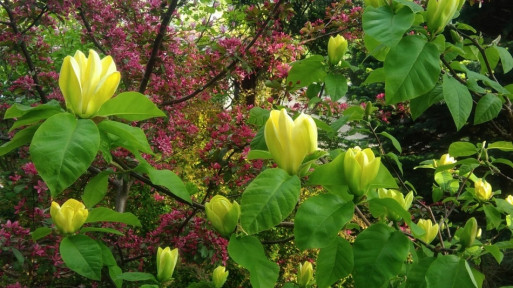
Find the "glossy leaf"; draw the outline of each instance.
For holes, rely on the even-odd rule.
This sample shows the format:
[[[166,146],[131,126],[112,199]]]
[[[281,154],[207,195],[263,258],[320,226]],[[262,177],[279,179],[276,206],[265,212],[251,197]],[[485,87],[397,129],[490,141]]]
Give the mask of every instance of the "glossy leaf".
[[[492,143],[491,142],[488,146],[488,149],[497,149],[503,151],[513,151],[513,142],[503,141],[497,141]]]
[[[316,55],[311,56],[311,57],[301,60],[296,61],[291,64],[292,68],[290,70],[286,81],[287,85],[292,92],[302,87],[306,87],[315,82],[322,82],[326,76],[324,60],[324,56]]]
[[[36,241],[47,236],[51,234],[53,230],[51,228],[47,227],[40,227],[30,233],[33,241]]]
[[[359,234],[354,243],[354,267],[353,276],[355,281],[356,287],[381,287],[399,272],[408,255],[409,247],[409,241],[407,237],[399,231],[393,229],[382,223],[378,223],[371,226]]]
[[[265,170],[256,177],[248,186],[242,195],[241,206],[241,224],[245,231],[250,234],[254,234],[271,228],[278,224],[288,216],[293,210],[298,201],[301,185],[299,178],[295,175],[291,176],[284,170],[276,168]]]
[[[460,83],[454,78],[444,75],[443,80],[443,95],[457,129],[458,131],[465,124],[471,112],[473,103],[471,95],[467,88],[462,84]]]
[[[385,60],[384,67],[386,76],[385,87],[386,103],[391,104],[412,99],[427,93],[433,89],[439,77],[441,69],[439,62],[439,53],[437,48],[434,44],[427,42],[423,37],[413,35],[404,37],[397,45],[390,50]]]
[[[395,14],[391,6],[386,5],[378,8],[368,7],[364,11],[362,22],[365,33],[389,47],[395,46],[401,39],[406,31],[410,28],[414,21],[415,16],[411,9],[407,7],[400,8]]]
[[[296,215],[294,228],[295,242],[298,248],[303,249],[318,248],[322,248],[331,244],[334,239],[338,237],[338,233],[346,223],[352,219],[354,212],[354,203],[345,201],[341,197],[334,194],[323,194],[311,197],[301,204]]]
[[[104,120],[98,124],[98,128],[103,132],[113,135],[112,142],[118,146],[123,147],[135,154],[137,154],[137,150],[138,151],[149,154],[153,154],[143,130],[139,127],[135,127],[116,121]]]
[[[255,107],[250,110],[250,112],[249,117],[247,121],[249,124],[257,125],[259,127],[263,126],[266,122],[269,117],[270,113],[270,111],[259,107]]]
[[[247,236],[238,238],[234,235],[231,236],[228,246],[228,251],[230,258],[250,272],[250,278],[251,286],[255,288],[261,288],[274,287],[278,278],[279,268],[277,264],[268,260],[264,252],[264,248],[258,239],[252,236]]]
[[[112,98],[102,105],[96,115],[105,117],[110,116],[115,116],[130,121],[138,121],[156,117],[165,117],[166,115],[146,96],[137,92],[124,92]]]
[[[328,287],[340,279],[349,275],[353,269],[354,262],[353,251],[350,243],[346,240],[340,237],[336,237],[331,241],[330,245],[321,249],[318,255],[317,260],[316,278],[317,286],[321,288]]]
[[[62,111],[59,102],[55,100],[52,100],[47,103],[36,106],[35,107],[24,105],[17,103],[13,104],[10,108],[5,111],[4,119],[9,119],[16,118],[21,119],[27,114],[31,112],[38,111],[53,111],[58,112]]]
[[[347,93],[348,89],[347,79],[344,76],[340,74],[328,74],[325,78],[325,85],[326,93],[328,94],[332,101],[336,101],[342,98]]]
[[[125,272],[118,276],[117,279],[121,279],[127,281],[135,282],[140,281],[148,281],[157,282],[153,274],[142,272]]]
[[[475,145],[471,143],[467,142],[453,142],[449,147],[449,154],[454,157],[464,157],[473,155],[477,153],[477,149]]]
[[[138,160],[142,163],[135,169],[139,172],[147,174],[153,184],[162,186],[168,189],[172,193],[176,196],[185,201],[189,203],[192,203],[191,197],[184,183],[175,173],[171,171],[166,169],[162,170],[158,170],[154,168],[148,163],[140,159]]]
[[[53,109],[49,109],[33,110],[29,111],[15,121],[9,130],[9,132],[10,132],[22,126],[30,125],[38,122],[42,120],[47,119],[52,116],[59,113],[63,113],[59,106],[58,108]]]
[[[502,66],[503,73],[505,74],[512,70],[513,68],[513,58],[509,51],[506,49],[502,47],[498,46],[494,46],[494,47],[497,51],[499,55]]]
[[[39,127],[40,126],[30,126],[16,133],[11,140],[5,143],[0,146],[0,156],[4,155],[8,153],[17,148],[27,144],[31,142],[32,139],[34,134]]]
[[[426,274],[427,288],[456,288],[469,287],[467,288],[475,287],[477,288],[477,284],[473,276],[471,269],[466,261],[454,255],[445,255],[443,256],[439,256],[430,266]]]
[[[414,120],[418,118],[421,115],[430,107],[434,104],[439,102],[443,100],[443,91],[441,85],[436,85],[432,90],[425,94],[413,99],[411,99],[410,104],[410,109],[412,116]]]
[[[116,222],[123,223],[134,226],[141,227],[141,224],[138,218],[133,214],[129,212],[121,213],[110,209],[105,207],[98,207],[93,209],[89,209],[89,214],[86,223],[103,222]]]
[[[62,239],[59,250],[62,258],[67,267],[77,273],[92,280],[101,280],[101,270],[103,266],[102,250],[99,244],[94,240],[84,235],[77,235],[69,236]]]
[[[379,134],[389,139],[392,143],[392,144],[396,150],[400,153],[402,153],[402,149],[400,144],[398,140],[392,135],[386,132],[381,132]]]
[[[414,263],[410,269],[407,274],[407,279],[405,288],[426,288],[427,286],[426,280],[425,276],[431,264],[436,258],[430,257],[420,259],[419,263]]]
[[[484,123],[493,119],[497,117],[501,110],[502,106],[502,102],[498,96],[493,94],[487,94],[481,98],[477,104],[475,112],[474,121],[474,125]]]
[[[91,178],[84,189],[84,192],[82,196],[82,200],[87,208],[91,208],[102,200],[106,194],[108,186],[108,179],[111,172],[109,171],[104,171]]]
[[[61,113],[51,117],[44,122],[34,134],[30,147],[30,153],[36,169],[47,185],[53,196],[55,196],[76,181],[88,169],[95,157],[99,148],[100,138],[98,130],[94,122],[89,119],[76,119],[74,115],[67,113]]]

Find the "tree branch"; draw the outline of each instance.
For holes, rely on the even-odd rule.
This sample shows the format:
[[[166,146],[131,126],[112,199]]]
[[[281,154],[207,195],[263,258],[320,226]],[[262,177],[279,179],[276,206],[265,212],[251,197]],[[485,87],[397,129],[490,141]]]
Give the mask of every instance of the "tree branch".
[[[87,31],[88,36],[92,39],[91,40],[97,49],[101,51],[104,55],[108,55],[108,53],[106,51],[97,40],[95,37],[90,25],[86,18],[84,13],[82,7],[78,7],[79,15]]]

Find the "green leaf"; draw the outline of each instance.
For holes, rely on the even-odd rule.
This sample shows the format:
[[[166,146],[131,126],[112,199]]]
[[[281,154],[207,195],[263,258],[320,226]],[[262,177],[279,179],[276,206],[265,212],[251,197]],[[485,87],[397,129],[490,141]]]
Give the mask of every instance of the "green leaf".
[[[492,71],[495,70],[496,67],[500,59],[499,53],[497,49],[496,50],[494,46],[486,48],[485,53],[489,65]],[[479,53],[478,56],[479,61],[481,64],[481,68],[480,73],[485,75],[488,71],[484,60],[481,53]]]
[[[47,227],[40,227],[30,233],[33,241],[36,241],[51,234],[53,230],[51,228]]]
[[[369,209],[371,213],[374,217],[381,217],[385,216],[390,212],[393,214],[400,216],[415,234],[416,235],[422,235],[425,233],[423,229],[417,226],[411,219],[411,214],[406,210],[395,200],[391,198],[373,198],[368,201],[369,205]]]
[[[406,279],[407,279],[405,288],[426,288],[427,286],[425,277],[427,270],[428,272],[429,267],[436,258],[431,257],[421,258],[418,263],[413,264],[412,268],[408,271]]]
[[[353,250],[350,243],[346,240],[340,237],[337,237],[332,240],[329,246],[320,249],[317,260],[316,279],[317,286],[321,288],[328,287],[340,279],[349,275],[353,269],[354,262],[353,255]]]
[[[453,142],[449,147],[449,154],[453,157],[465,157],[473,155],[477,153],[477,149],[475,145],[471,143],[467,142]]]
[[[411,99],[410,104],[410,111],[414,120],[418,118],[421,115],[430,107],[434,104],[443,101],[443,91],[441,85],[436,85],[432,90],[425,94],[413,99]]]
[[[104,207],[98,207],[90,210],[87,218],[86,223],[103,222],[116,222],[123,223],[134,226],[141,227],[141,224],[138,218],[133,214],[129,212],[122,213],[114,211],[108,208]]]
[[[471,112],[473,103],[472,101],[472,97],[466,86],[460,83],[454,78],[450,77],[446,74],[443,77],[443,95],[457,129],[458,131],[465,124]]]
[[[483,205],[483,209],[485,213],[487,226],[486,229],[489,230],[496,228],[497,228],[501,225],[502,221],[501,215],[500,213],[494,206],[490,205]]]
[[[385,86],[386,104],[391,104],[415,98],[424,94],[432,90],[435,86],[440,74],[441,68],[439,62],[439,53],[437,47],[420,36],[413,35],[404,37],[397,45],[390,50],[385,60],[384,66],[386,77]]]
[[[502,141],[498,141],[496,142],[490,143],[487,148],[490,149],[498,149],[502,151],[513,151],[513,144],[512,142]]]
[[[250,148],[254,150],[257,150],[268,151],[268,148],[265,141],[264,130],[265,130],[265,126],[263,126],[259,129],[258,129],[257,133],[250,143]]]
[[[103,242],[99,241],[97,241],[97,242],[101,249],[102,253],[102,257],[103,265],[106,266],[117,266],[116,260],[115,259],[110,248],[106,246]]]
[[[392,143],[395,149],[400,153],[402,153],[402,149],[400,144],[398,140],[393,136],[390,134],[386,132],[381,132],[379,134],[389,139]]]
[[[166,188],[173,194],[188,203],[192,203],[191,197],[185,185],[181,179],[173,172],[169,170],[158,170],[154,168],[146,162],[142,162],[141,163],[142,159],[140,159],[141,164],[135,170],[147,174],[153,184],[162,186]]]
[[[295,61],[291,64],[292,68],[290,70],[286,81],[287,85],[292,92],[302,87],[306,87],[315,82],[319,83],[323,81],[326,75],[324,67],[324,57],[318,55],[314,55],[310,57],[302,60]]]
[[[309,198],[304,202],[300,206],[295,217],[294,233],[296,246],[303,250],[313,248],[322,248],[331,244],[334,239],[338,237],[338,233],[346,223],[352,219],[354,212],[354,203],[343,200],[340,196],[333,194],[321,194]]]
[[[419,12],[424,10],[424,8],[418,4],[410,1],[408,0],[394,0],[395,3],[398,3],[407,6],[415,13]]]
[[[16,259],[20,265],[21,266],[23,266],[25,259],[22,253],[17,249],[13,247],[10,248],[10,249],[14,255]]]
[[[152,281],[158,283],[153,274],[142,272],[125,272],[118,276],[117,279],[121,279],[127,281],[135,282],[140,281]]]
[[[365,34],[364,37],[365,48],[366,48],[369,54],[379,61],[383,62],[385,59],[390,50],[390,48],[383,43],[370,36],[369,34]]]
[[[343,97],[347,93],[348,89],[347,79],[344,76],[340,74],[328,74],[325,78],[325,85],[326,93],[328,94],[332,101],[337,101]]]
[[[250,150],[248,153],[247,158],[248,160],[265,159],[271,159],[273,158],[271,153],[269,151],[259,150]]]
[[[414,14],[410,8],[404,7],[398,10],[396,15],[391,6],[386,5],[378,8],[368,7],[366,8],[362,18],[363,28],[366,34],[389,47],[394,47],[401,39],[406,31],[407,32],[413,23],[415,18]]]
[[[131,91],[133,92],[124,92],[109,100],[101,106],[100,110],[97,112],[96,116],[108,117],[109,116],[115,116],[130,121],[139,121],[155,117],[165,117],[166,115],[149,99],[144,95],[140,93]]]
[[[102,253],[100,245],[94,240],[84,235],[79,234],[63,238],[60,244],[60,253],[63,260],[67,267],[77,273],[87,278],[98,281],[101,280],[101,271],[103,264]]]
[[[122,236],[124,235],[123,233],[115,229],[110,228],[92,227],[84,227],[80,229],[81,233],[94,232],[108,233]]]
[[[275,287],[275,285],[279,275],[279,268],[277,264],[268,260],[265,255],[264,248],[258,239],[252,236],[247,236],[238,238],[234,235],[232,235],[228,245],[228,251],[230,258],[250,272],[250,278],[251,286],[255,288],[262,288]]]
[[[381,83],[385,82],[386,75],[385,74],[384,68],[380,67],[382,68],[378,68],[369,73],[368,77],[366,79],[362,84],[362,85],[366,85],[374,83]]]
[[[0,146],[0,156],[4,155],[13,150],[17,148],[26,144],[30,143],[32,139],[34,134],[39,127],[39,126],[35,125],[37,126],[31,126],[24,129],[16,133],[11,140],[5,143]]]
[[[135,154],[139,151],[149,154],[153,154],[153,152],[142,129],[138,127],[133,127],[129,125],[116,121],[104,120],[97,125],[100,131],[111,135],[111,139],[113,143],[117,145],[125,148]]]
[[[53,197],[75,182],[88,168],[94,160],[99,148],[100,140],[99,132],[94,122],[89,119],[76,119],[74,115],[67,113],[61,113],[53,116],[46,120],[35,133],[30,146],[30,153],[35,166],[39,174],[44,180],[51,192]]]
[[[371,180],[370,187],[373,188],[398,188],[397,182],[396,180],[389,171],[383,163],[381,163],[376,177],[372,182]]]
[[[108,181],[109,175],[113,172],[109,171],[104,171],[91,178],[84,189],[84,192],[82,196],[82,200],[87,208],[91,208],[97,204],[103,199],[106,194],[108,186]]]
[[[491,254],[499,265],[502,261],[504,257],[504,255],[497,246],[493,245],[483,245],[484,249]]]
[[[29,111],[15,121],[9,130],[9,132],[13,131],[13,130],[22,126],[29,125],[36,123],[40,121],[48,118],[56,114],[61,113],[62,113],[62,111],[59,106],[58,109],[49,109],[33,110]]]
[[[108,268],[109,276],[117,288],[122,288],[123,280],[121,279],[117,279],[123,272],[119,266],[108,266]],[[158,286],[156,287],[158,288]]]
[[[478,103],[476,107],[474,119],[474,125],[480,124],[491,120],[497,117],[501,110],[502,106],[502,102],[499,97],[493,94],[487,94],[481,98]]]
[[[447,288],[478,287],[470,268],[466,261],[454,255],[445,255],[443,256],[439,256],[430,266],[426,274],[427,288]]]
[[[308,178],[307,184],[312,186],[321,185],[327,187],[333,187],[346,186],[345,178],[340,176],[344,174],[343,166],[345,153],[341,153],[332,161],[326,164],[316,167],[312,174]]]
[[[402,176],[403,172],[402,163],[400,161],[397,155],[391,152],[387,152],[389,153],[385,154],[386,157],[394,162],[398,168]]]
[[[497,46],[493,46],[497,51],[499,55],[502,66],[503,73],[505,74],[512,70],[513,68],[513,58],[511,54],[510,54],[508,50],[502,47]]]
[[[35,107],[24,105],[17,103],[13,104],[10,108],[5,111],[4,119],[21,118],[27,114],[31,112],[38,111],[50,111],[61,112],[62,110],[58,101],[52,100],[47,103],[36,106]]]
[[[270,111],[259,107],[255,107],[250,110],[250,112],[249,117],[247,121],[247,123],[255,125],[259,127],[264,126],[264,125],[269,117],[270,113]]]
[[[408,255],[409,247],[409,241],[407,237],[399,231],[393,229],[382,223],[377,223],[369,227],[359,234],[354,243],[354,267],[353,276],[355,281],[356,287],[381,287],[393,277],[398,274],[402,266]]]
[[[265,170],[256,177],[248,186],[242,195],[241,206],[241,225],[248,234],[254,234],[271,228],[278,224],[288,216],[292,212],[298,201],[301,186],[300,179],[295,175],[291,176],[284,170],[277,168]]]

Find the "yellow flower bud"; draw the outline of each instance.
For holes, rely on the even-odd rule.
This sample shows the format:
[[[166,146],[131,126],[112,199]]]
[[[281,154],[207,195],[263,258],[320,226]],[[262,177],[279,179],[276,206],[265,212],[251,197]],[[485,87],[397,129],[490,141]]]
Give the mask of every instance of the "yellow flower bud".
[[[85,207],[84,204],[74,199],[68,199],[61,207],[57,202],[52,202],[50,210],[50,214],[54,224],[62,233],[68,234],[73,233],[80,229],[85,222],[88,216],[88,211]]]
[[[474,183],[475,191],[475,195],[477,199],[481,201],[485,201],[489,200],[492,196],[493,195],[492,190],[492,188],[490,184],[484,180],[480,179],[479,179]]]
[[[229,274],[225,267],[221,266],[219,266],[215,269],[214,270],[212,276],[212,281],[213,283],[215,288],[221,288],[225,283]]]
[[[507,203],[510,203],[508,204],[513,205],[513,195],[508,195],[505,199]]]
[[[452,157],[448,154],[443,154],[440,159],[440,160],[436,162],[436,166],[440,166],[453,164],[457,162],[456,161],[454,157]]]
[[[279,167],[285,170],[291,175],[297,174],[302,163],[307,155],[317,150],[317,128],[315,123],[311,116],[302,114],[293,121],[284,108],[280,111],[276,110],[271,111],[270,116],[266,123],[264,133],[265,141],[270,152]]]
[[[330,36],[330,38],[328,44],[328,57],[331,64],[334,65],[338,64],[346,52],[347,51],[348,43],[346,39],[342,36],[340,35],[334,36],[336,37]]]
[[[215,195],[210,201],[205,204],[205,210],[207,217],[210,221],[215,229],[223,236],[229,236],[235,229],[237,225],[240,214],[241,213],[239,204],[235,201],[233,201],[233,205],[226,197],[219,195]]]
[[[438,224],[433,225],[431,220],[427,219],[429,220],[420,219],[417,224],[420,228],[421,228],[426,232],[421,236],[416,236],[416,238],[423,241],[428,244],[432,242],[435,238],[438,232],[439,226]]]
[[[451,20],[462,5],[461,0],[429,0],[426,11],[426,20],[429,31],[433,33],[433,34],[437,34],[443,31],[445,27]]]
[[[406,196],[406,198],[400,191],[393,189],[389,189],[379,188],[378,190],[378,194],[379,198],[383,199],[384,198],[391,198],[398,202],[400,204],[403,209],[407,211],[411,206],[413,199],[413,193],[411,190]],[[401,217],[395,213],[388,211],[387,216],[389,219],[397,221],[401,219]]]
[[[302,264],[300,264],[298,273],[297,278],[297,282],[298,284],[301,288],[306,287],[310,287],[313,283],[313,268],[311,262],[307,261],[306,261]]]
[[[461,245],[465,248],[470,247],[473,243],[479,232],[478,227],[477,220],[473,217],[469,219],[468,219],[464,227],[457,230],[455,234],[455,238],[456,238],[460,241]]]
[[[77,51],[73,57],[67,55],[63,62],[60,73],[59,84],[62,93],[65,100],[67,109],[71,111],[76,115],[82,118],[89,118],[95,114],[105,102],[111,98],[117,88],[120,81],[120,73],[118,72],[111,56],[100,59],[99,55],[93,50],[89,50],[89,57],[86,57],[81,51]]]
[[[157,279],[161,282],[166,282],[172,279],[172,276],[177,262],[178,256],[178,249],[176,248],[172,250],[168,247],[164,248],[158,247],[157,254]]]
[[[367,148],[363,150],[358,146],[349,149],[345,154],[344,161],[344,173],[346,181],[348,184],[350,192],[356,196],[362,196],[367,190],[369,185],[376,177],[378,173],[380,165],[380,157],[376,157],[370,148]]]

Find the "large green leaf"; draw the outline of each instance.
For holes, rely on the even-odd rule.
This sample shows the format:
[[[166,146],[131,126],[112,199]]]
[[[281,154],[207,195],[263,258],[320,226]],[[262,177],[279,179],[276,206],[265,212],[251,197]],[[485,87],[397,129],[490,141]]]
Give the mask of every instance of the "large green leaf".
[[[474,125],[480,124],[491,120],[497,117],[501,110],[502,106],[502,102],[498,96],[493,94],[487,94],[481,98],[477,104],[475,112],[474,121]]]
[[[278,224],[288,216],[292,212],[298,201],[301,187],[300,179],[295,175],[291,176],[284,170],[276,168],[265,170],[256,177],[248,186],[242,195],[241,206],[241,224],[245,231],[250,234],[254,234],[271,228]]]
[[[317,55],[310,56],[311,57],[293,62],[286,81],[287,85],[292,92],[302,87],[306,87],[315,82],[322,82],[326,75],[324,64],[324,57]]]
[[[408,255],[409,247],[409,241],[407,237],[399,231],[393,229],[382,223],[378,223],[371,226],[358,235],[354,243],[354,267],[353,276],[355,281],[356,287],[382,287],[386,285],[389,280],[399,272]]]
[[[473,155],[477,153],[478,151],[477,147],[473,144],[468,142],[453,142],[449,147],[448,152],[451,156],[456,157],[464,157]]]
[[[67,113],[61,113],[51,117],[44,122],[34,134],[30,148],[31,157],[39,174],[46,183],[53,196],[56,195],[72,184],[88,169],[95,157],[99,148],[100,140],[99,132],[94,122],[89,119],[76,119],[74,115]]]
[[[413,35],[405,37],[394,47],[389,52],[385,60],[384,67],[386,76],[385,87],[386,100],[388,104],[392,104],[403,101],[415,98],[428,92],[434,88],[440,74],[441,70],[439,62],[439,53],[437,47],[420,36]]]
[[[150,147],[145,134],[140,127],[133,127],[129,125],[116,121],[104,120],[98,124],[98,128],[103,132],[111,135],[112,144],[113,143],[127,149],[136,155],[138,150],[144,153],[153,154],[153,152]]]
[[[455,78],[449,77],[446,73],[443,77],[443,95],[457,129],[458,131],[465,124],[471,112],[473,103],[472,101],[472,97],[466,86],[465,86],[459,82]]]
[[[16,133],[11,140],[7,142],[0,146],[0,156],[4,155],[13,150],[17,148],[26,144],[30,143],[32,139],[34,134],[39,127],[38,125],[34,126],[31,126],[24,129]]]
[[[350,243],[346,240],[340,237],[335,237],[331,242],[329,246],[321,248],[317,258],[316,281],[319,288],[328,287],[336,281],[349,275],[353,269],[354,262],[353,251]]]
[[[147,174],[153,184],[158,185],[165,187],[172,193],[176,196],[185,201],[189,203],[192,202],[190,194],[187,189],[187,188],[181,179],[175,173],[167,169],[161,170],[154,169],[149,163],[143,162],[143,158],[138,160],[142,163],[135,169],[138,171]]]
[[[400,216],[410,228],[414,234],[420,236],[425,233],[423,229],[418,226],[411,220],[411,216],[409,212],[402,207],[395,199],[389,198],[373,198],[368,201],[369,205],[369,209],[372,214],[375,218],[386,216],[389,214],[396,215]]]
[[[252,236],[247,236],[238,238],[234,235],[231,236],[228,246],[228,251],[230,258],[250,272],[250,278],[251,286],[255,288],[261,288],[274,287],[278,278],[279,268],[277,264],[267,259],[262,245],[258,239]]]
[[[325,85],[326,93],[328,94],[332,101],[336,101],[343,97],[347,93],[348,89],[347,79],[342,75],[340,74],[328,74],[325,78]]]
[[[406,284],[406,288],[426,288],[427,286],[425,275],[431,264],[436,258],[431,257],[421,258],[418,263],[413,264],[413,267],[408,271]]]
[[[103,222],[116,222],[123,223],[134,226],[141,227],[141,224],[138,218],[133,214],[129,212],[122,213],[114,211],[108,208],[104,207],[98,207],[90,210],[87,218],[86,223]]]
[[[445,256],[440,256],[430,265],[428,270],[426,273],[427,288],[459,288],[466,287],[464,288],[478,287],[470,267],[466,261],[455,255],[443,255]]]
[[[373,38],[389,47],[395,46],[409,29],[414,22],[415,16],[411,9],[407,7],[400,8],[395,14],[391,6],[386,5],[378,8],[368,7],[366,8],[362,19],[364,32]]]
[[[101,271],[103,264],[102,250],[99,244],[94,240],[84,235],[78,235],[69,236],[62,239],[60,246],[60,253],[64,262],[68,268],[81,275],[90,279],[101,281]]]
[[[512,68],[513,70],[513,58],[509,51],[506,49],[502,47],[497,46],[493,46],[497,51],[499,55],[502,66],[503,72],[504,74],[508,73]]]
[[[381,163],[376,178],[374,178],[369,185],[370,185],[371,188],[398,188],[397,181],[383,163]]]
[[[9,132],[19,127],[33,124],[59,113],[63,113],[59,106],[58,109],[45,109],[31,110],[16,120],[13,124],[9,130]]]
[[[116,116],[123,119],[131,121],[138,121],[156,117],[165,117],[166,115],[149,99],[143,94],[136,92],[124,92],[111,99],[104,104],[102,106],[96,115],[105,117],[110,116]]]
[[[269,117],[270,113],[270,111],[259,107],[255,107],[250,110],[250,114],[248,120],[246,121],[250,124],[256,125],[256,126],[260,127],[264,125]]]
[[[52,100],[47,103],[36,106],[35,107],[24,105],[17,103],[14,104],[5,112],[4,119],[18,118],[18,120],[22,118],[27,114],[31,112],[38,111],[44,111],[48,110],[56,112],[62,111],[59,102],[55,100]]]
[[[307,184],[315,186],[316,185],[321,185],[327,187],[335,187],[346,186],[347,184],[343,176],[344,174],[343,166],[345,153],[341,153],[332,161],[326,164],[316,167],[313,173],[309,176]]]
[[[346,223],[352,219],[354,211],[354,203],[343,200],[340,196],[333,194],[321,194],[307,199],[298,209],[295,219],[294,232],[296,245],[301,249],[318,248],[322,248],[328,246],[337,236],[339,231]]]

